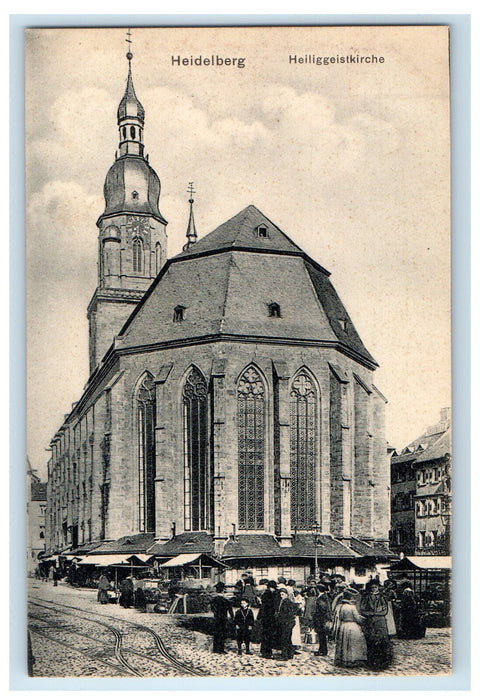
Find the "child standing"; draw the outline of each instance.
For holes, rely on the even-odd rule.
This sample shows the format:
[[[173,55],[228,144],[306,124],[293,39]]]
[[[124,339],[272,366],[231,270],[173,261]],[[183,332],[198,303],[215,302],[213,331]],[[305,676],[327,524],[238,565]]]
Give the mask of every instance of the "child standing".
[[[242,642],[245,643],[246,654],[250,655],[250,644],[251,634],[254,624],[254,616],[247,598],[242,598],[240,602],[240,607],[235,614],[234,618],[234,622],[237,635],[238,654],[242,655]]]

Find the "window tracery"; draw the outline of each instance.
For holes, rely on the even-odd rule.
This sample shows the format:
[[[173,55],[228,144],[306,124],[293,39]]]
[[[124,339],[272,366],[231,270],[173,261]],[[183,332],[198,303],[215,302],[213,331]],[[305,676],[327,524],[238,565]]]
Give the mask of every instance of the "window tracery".
[[[316,514],[316,497],[317,445],[318,426],[317,415],[317,391],[313,380],[305,370],[300,370],[292,382],[290,394],[290,450],[291,488],[291,528],[310,529],[317,519]]]
[[[137,392],[138,455],[139,516],[139,532],[155,532],[155,526],[155,411],[155,384],[151,375],[147,374],[143,380]]]
[[[212,525],[212,509],[213,505],[212,492],[213,485],[209,461],[208,448],[208,394],[206,382],[202,374],[197,368],[193,367],[186,380],[183,390],[183,421],[184,443],[184,526],[185,530],[209,530]]]
[[[238,438],[238,497],[239,511],[238,515],[239,529],[259,530],[264,528],[265,435],[265,389],[263,381],[255,367],[251,366],[242,373],[237,386],[237,416]]]

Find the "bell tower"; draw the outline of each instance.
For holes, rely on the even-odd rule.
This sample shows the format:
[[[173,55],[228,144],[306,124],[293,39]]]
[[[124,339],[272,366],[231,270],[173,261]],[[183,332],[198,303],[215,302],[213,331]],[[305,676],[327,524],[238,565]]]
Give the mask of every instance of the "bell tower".
[[[161,269],[167,257],[167,222],[159,210],[160,180],[144,153],[144,135],[145,111],[134,90],[131,63],[134,55],[128,50],[128,71],[126,89],[118,107],[117,116],[119,143],[114,162],[107,174],[104,186],[105,210],[97,221],[98,233],[98,279],[97,286],[87,310],[89,325],[89,360],[90,374],[94,371],[129,316]],[[127,41],[131,44],[129,31]]]

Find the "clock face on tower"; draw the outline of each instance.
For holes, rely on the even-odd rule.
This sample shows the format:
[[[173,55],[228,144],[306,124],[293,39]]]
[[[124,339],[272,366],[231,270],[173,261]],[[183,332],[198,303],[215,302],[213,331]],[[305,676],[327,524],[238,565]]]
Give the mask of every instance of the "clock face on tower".
[[[127,217],[127,221],[126,228],[127,233],[133,236],[136,235],[143,235],[148,234],[151,228],[147,217],[145,217],[132,215]]]

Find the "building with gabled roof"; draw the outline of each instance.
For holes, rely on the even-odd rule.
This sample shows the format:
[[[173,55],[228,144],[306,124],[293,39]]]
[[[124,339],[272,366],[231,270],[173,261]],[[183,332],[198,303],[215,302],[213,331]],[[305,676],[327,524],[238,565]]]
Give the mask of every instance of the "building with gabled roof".
[[[391,505],[392,521],[390,546],[393,551],[407,555],[448,555],[450,550],[451,490],[451,429],[450,408],[443,408],[440,414],[440,421],[432,426],[398,453],[394,451],[391,458],[392,501]]]
[[[105,210],[97,221],[99,241],[98,284],[87,311],[90,324],[90,376],[83,393],[52,440],[49,468],[49,549],[80,548],[91,542],[104,542],[94,552],[107,551],[130,538],[135,548],[144,533],[155,540],[146,552],[160,559],[187,553],[192,546],[224,559],[234,572],[260,553],[264,561],[299,562],[305,572],[315,566],[350,570],[358,560],[381,561],[388,557],[389,506],[389,468],[384,422],[386,399],[372,382],[377,364],[362,342],[326,271],[252,203],[207,235],[199,238],[195,227],[192,187],[186,245],[179,255],[166,259],[166,222],[159,208],[160,181],[144,153],[145,112],[133,89],[130,54],[126,92],[118,109],[119,148],[104,184]]]

